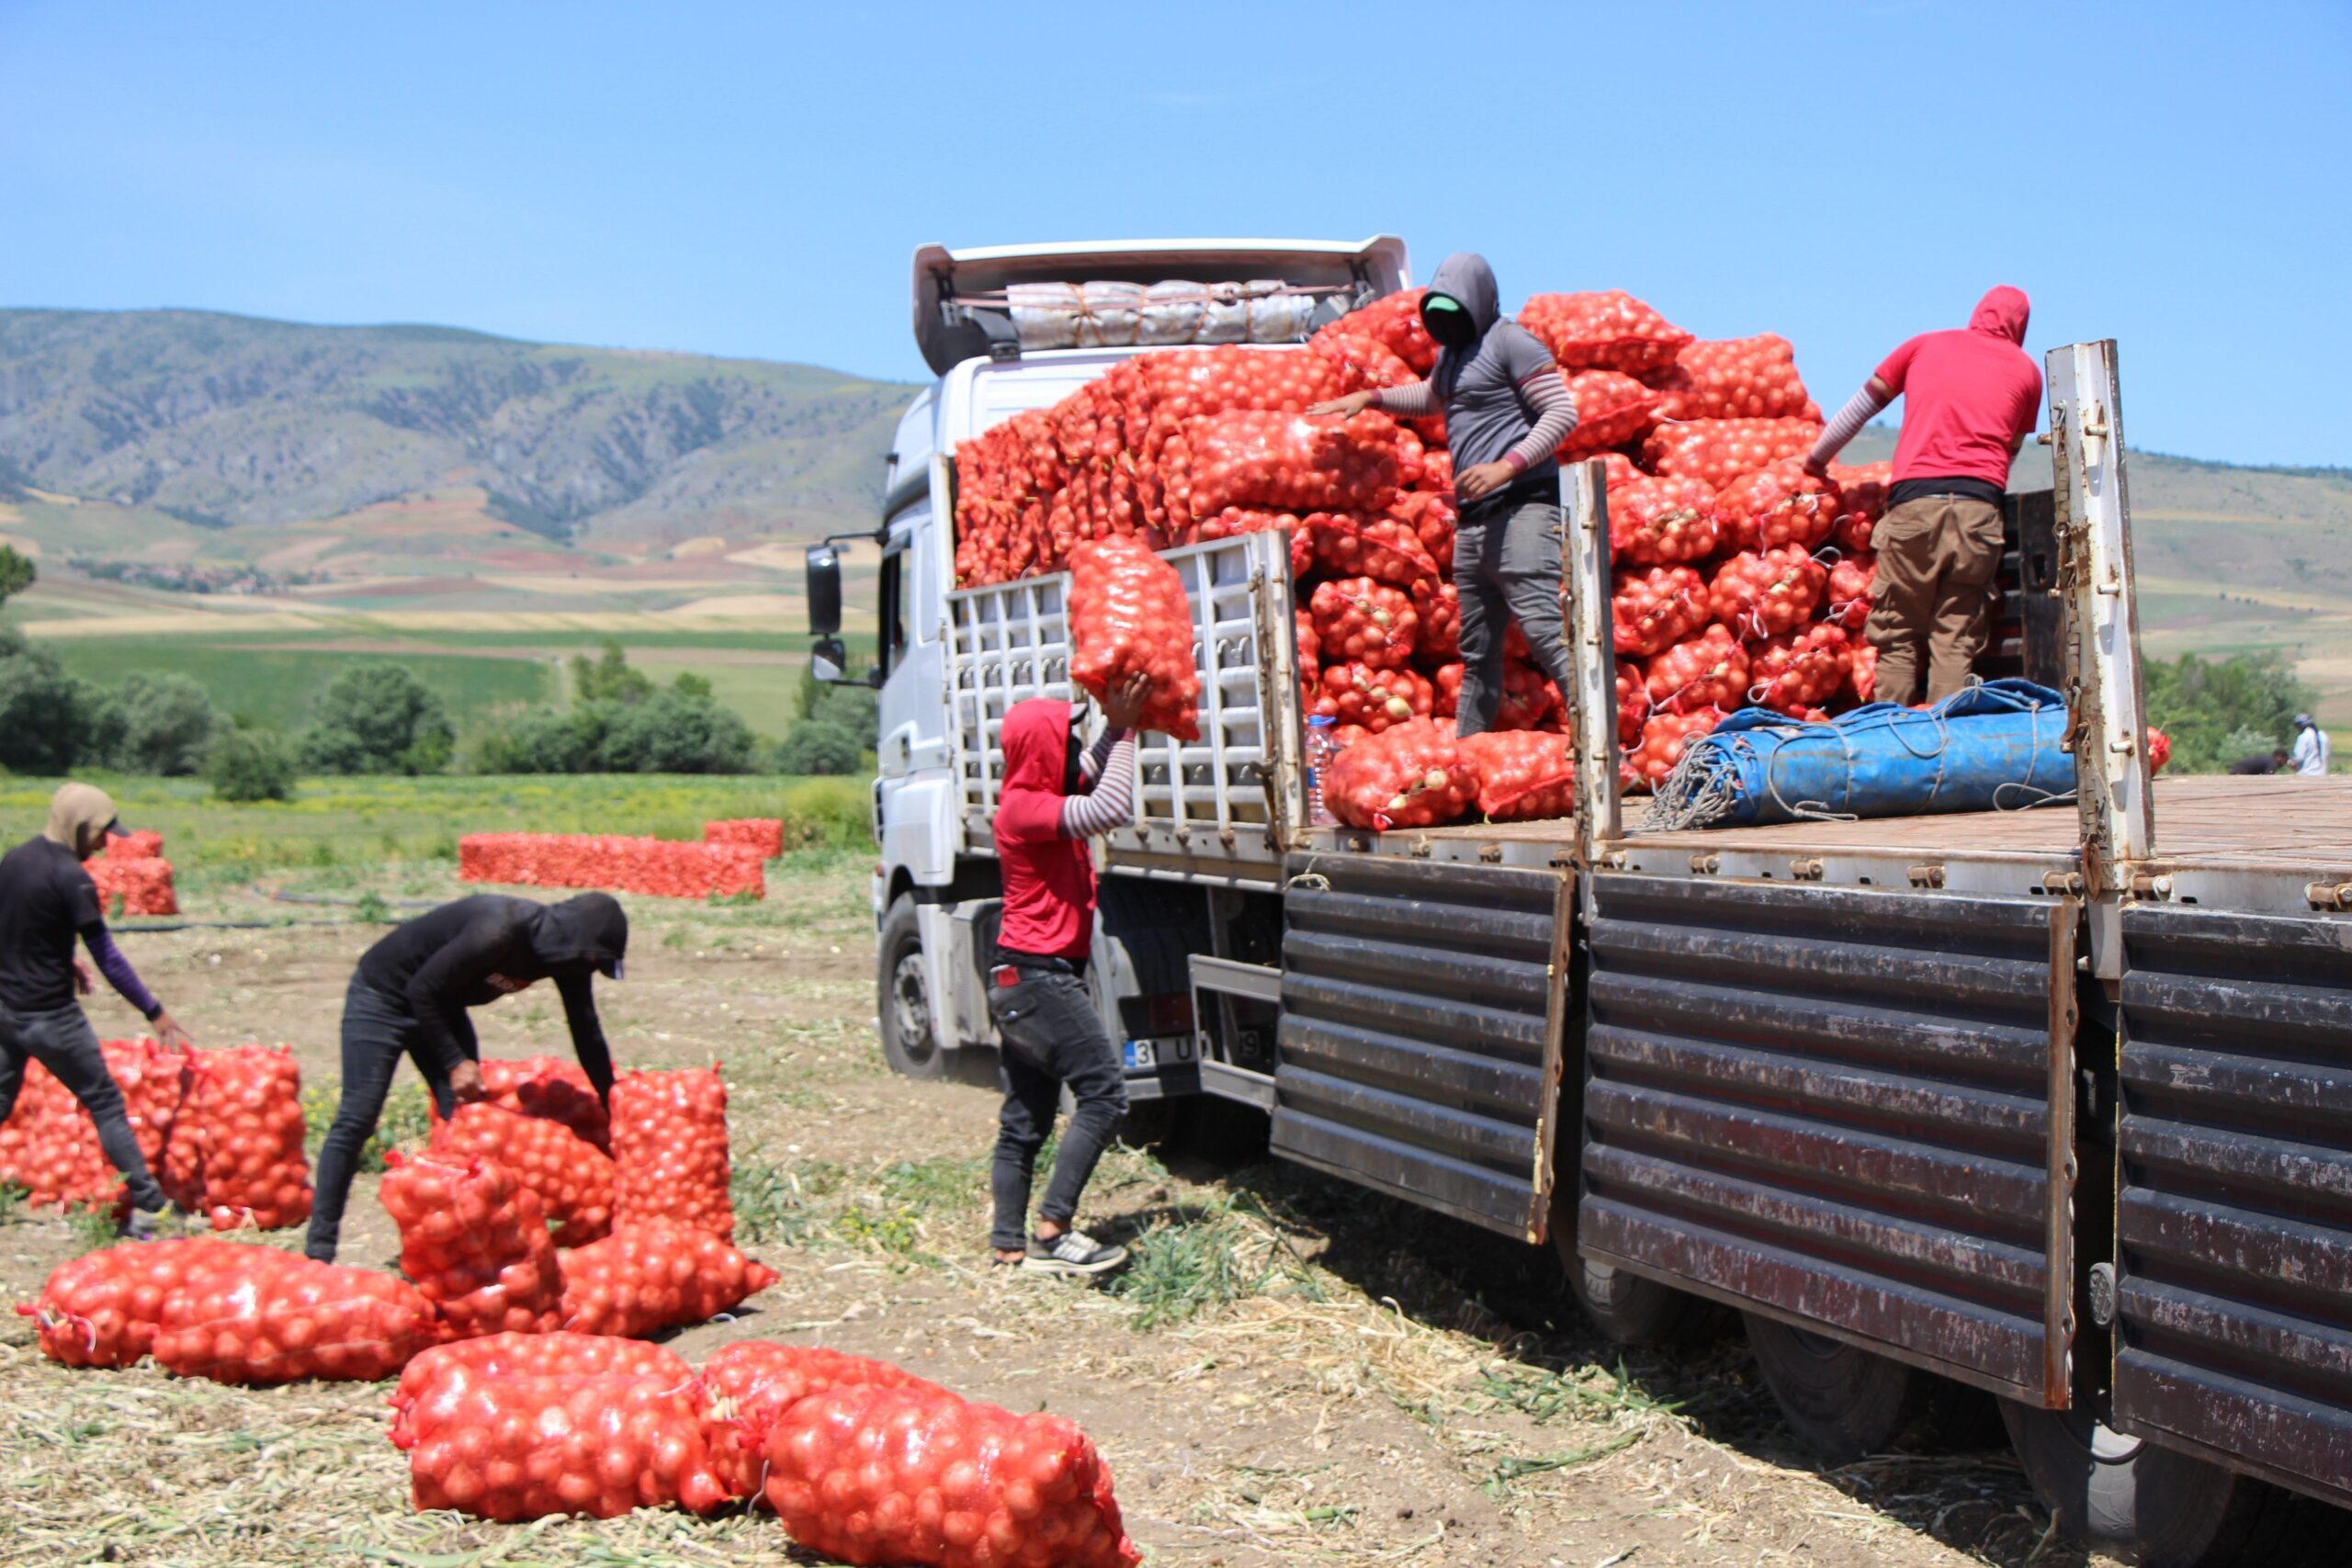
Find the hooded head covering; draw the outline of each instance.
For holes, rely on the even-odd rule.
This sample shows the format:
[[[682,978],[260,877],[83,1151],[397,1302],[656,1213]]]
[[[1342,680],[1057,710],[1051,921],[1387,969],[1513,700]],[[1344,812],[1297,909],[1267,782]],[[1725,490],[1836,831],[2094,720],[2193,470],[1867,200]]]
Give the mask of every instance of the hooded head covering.
[[[620,978],[628,942],[628,919],[622,906],[609,894],[590,891],[557,905],[543,907],[532,937],[533,953],[551,970],[582,964],[612,978]]]
[[[1499,318],[1498,292],[1492,270],[1484,257],[1476,253],[1455,253],[1448,256],[1437,268],[1423,301],[1422,313],[1425,322],[1442,344],[1446,342],[1429,309],[1430,299],[1442,296],[1456,301],[1467,314],[1474,331],[1467,342],[1476,343],[1484,337]]]
[[[2030,320],[2030,307],[2027,294],[2014,287],[2004,285],[1993,288],[1981,298],[1972,316],[1969,329],[2001,337],[2014,344],[2022,347]]]
[[[117,824],[117,808],[107,792],[88,784],[70,783],[62,786],[53,795],[44,837],[69,849],[79,859],[86,859],[103,846],[108,829]]]
[[[1072,704],[1057,698],[1033,698],[1014,705],[1007,713],[1001,728],[1001,741],[1005,761],[1003,794],[1034,790],[1059,797],[1066,794],[1065,778],[1069,740]]]

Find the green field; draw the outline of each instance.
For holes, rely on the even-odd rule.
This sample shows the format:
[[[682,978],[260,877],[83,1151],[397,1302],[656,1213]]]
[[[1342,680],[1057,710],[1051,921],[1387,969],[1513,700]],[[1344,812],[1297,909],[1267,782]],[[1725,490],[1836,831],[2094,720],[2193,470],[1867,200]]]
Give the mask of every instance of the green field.
[[[185,906],[221,888],[280,874],[358,873],[389,862],[455,863],[458,838],[475,831],[611,832],[698,841],[705,820],[760,817],[785,819],[787,841],[826,852],[864,852],[871,845],[866,786],[861,778],[795,779],[762,776],[615,775],[304,779],[289,802],[231,805],[214,800],[199,782],[85,773],[112,794],[126,825],[162,831]],[[14,844],[40,831],[57,779],[0,778],[0,842]]]

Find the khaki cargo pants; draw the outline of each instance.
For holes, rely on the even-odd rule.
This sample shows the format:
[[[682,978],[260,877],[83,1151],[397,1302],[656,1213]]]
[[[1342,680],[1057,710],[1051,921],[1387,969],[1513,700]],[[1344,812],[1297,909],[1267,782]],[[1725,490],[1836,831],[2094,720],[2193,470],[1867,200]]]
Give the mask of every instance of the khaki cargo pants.
[[[1962,689],[1988,640],[2004,541],[2002,511],[1987,502],[1954,496],[1927,496],[1893,507],[1877,525],[1871,538],[1878,558],[1865,636],[1880,651],[1874,699],[1907,705],[1917,702],[1923,664],[1928,702],[1938,701]]]

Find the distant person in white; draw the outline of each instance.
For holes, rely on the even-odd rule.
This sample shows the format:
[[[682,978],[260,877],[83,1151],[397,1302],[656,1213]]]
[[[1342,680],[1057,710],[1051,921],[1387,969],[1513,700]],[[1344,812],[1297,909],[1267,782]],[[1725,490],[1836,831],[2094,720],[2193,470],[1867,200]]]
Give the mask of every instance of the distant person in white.
[[[2296,732],[2290,755],[2290,767],[2295,773],[2305,776],[2324,776],[2329,771],[2331,747],[2326,734],[2318,728],[2311,714],[2298,714],[2293,720]]]

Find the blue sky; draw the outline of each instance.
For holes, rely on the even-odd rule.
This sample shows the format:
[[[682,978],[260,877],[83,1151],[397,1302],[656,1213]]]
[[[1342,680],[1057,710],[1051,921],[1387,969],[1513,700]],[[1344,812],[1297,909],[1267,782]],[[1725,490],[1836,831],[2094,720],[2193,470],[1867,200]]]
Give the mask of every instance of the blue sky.
[[[2035,299],[2031,349],[2097,335],[2120,339],[2133,445],[2229,461],[2352,465],[2352,5],[2045,6],[1915,0],[1867,4],[1030,7],[713,4],[94,5],[0,0],[0,305],[191,306],[321,321],[436,321],[540,339],[803,360],[893,378],[922,373],[909,333],[907,260],[913,245],[1164,234],[1405,236],[1422,276],[1451,248],[1484,249],[1512,303],[1536,288],[1628,288],[1702,336],[1782,332],[1818,397],[1832,405],[1910,332],[1961,323],[1983,287],[2011,281]]]

